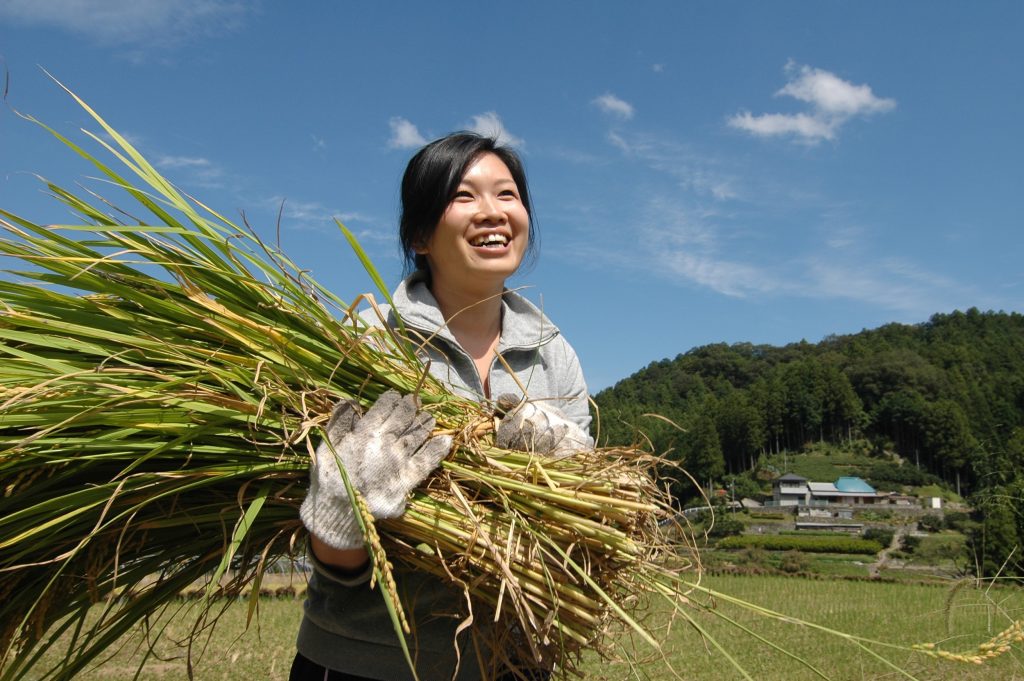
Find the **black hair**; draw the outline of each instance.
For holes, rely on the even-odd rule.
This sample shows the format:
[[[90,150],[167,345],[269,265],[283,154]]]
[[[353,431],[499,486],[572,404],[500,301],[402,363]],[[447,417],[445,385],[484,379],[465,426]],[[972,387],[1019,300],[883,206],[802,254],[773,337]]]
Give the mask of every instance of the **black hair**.
[[[536,235],[525,170],[520,156],[512,149],[498,144],[497,139],[471,132],[456,132],[431,142],[418,151],[410,160],[403,176],[401,187],[401,213],[399,225],[400,246],[405,263],[406,275],[415,270],[429,270],[426,257],[415,251],[429,241],[443,215],[454,198],[466,170],[482,154],[493,153],[506,165],[517,187],[522,202],[530,219],[529,224],[527,258],[533,258],[536,248]]]

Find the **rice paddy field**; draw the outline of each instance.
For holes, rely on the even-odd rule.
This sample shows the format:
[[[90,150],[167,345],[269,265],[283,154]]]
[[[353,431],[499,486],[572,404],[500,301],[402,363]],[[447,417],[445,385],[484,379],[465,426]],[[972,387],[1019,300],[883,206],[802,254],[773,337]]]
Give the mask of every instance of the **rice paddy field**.
[[[982,664],[934,659],[907,649],[914,643],[937,642],[949,650],[966,650],[1004,629],[1011,619],[1024,618],[1024,590],[1006,587],[980,590],[971,585],[937,585],[756,576],[707,576],[703,583],[720,592],[844,632],[893,643],[904,648],[876,648],[900,669],[887,665],[851,643],[805,627],[763,619],[746,610],[718,601],[719,610],[817,668],[819,675],[794,658],[764,645],[715,616],[703,615],[697,620],[746,670],[750,678],[761,680],[837,679],[1024,680],[1024,650],[1018,642],[1006,654]],[[246,603],[238,602],[227,609],[204,647],[192,650],[194,678],[204,681],[265,679],[286,680],[302,608],[301,597],[259,598],[258,615],[246,629]],[[88,681],[188,679],[187,651],[173,642],[184,637],[196,621],[195,601],[182,599],[177,610],[152,623],[153,653],[147,658],[141,652],[149,647],[141,638],[126,639],[101,667],[76,677]],[[743,675],[690,626],[677,623],[665,642],[666,661],[653,660],[639,666],[585,659],[582,668],[585,679],[743,679]],[[273,590],[284,585],[280,576],[266,587]],[[304,584],[296,582],[294,586],[301,593]],[[642,643],[633,651],[644,653]]]

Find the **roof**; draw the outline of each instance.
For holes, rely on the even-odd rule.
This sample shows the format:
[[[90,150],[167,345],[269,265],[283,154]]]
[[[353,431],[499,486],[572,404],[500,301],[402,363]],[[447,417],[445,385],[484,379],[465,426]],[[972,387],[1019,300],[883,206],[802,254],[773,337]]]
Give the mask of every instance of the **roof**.
[[[880,496],[865,482],[859,478],[840,478],[837,483],[821,482],[809,482],[808,487],[812,495],[816,497],[865,497]],[[855,483],[846,483],[845,488],[839,487],[840,482],[852,480],[859,481],[859,485]]]
[[[788,473],[783,475],[776,479],[776,481],[795,482],[806,482],[807,479],[792,473]]]
[[[835,486],[839,491],[846,492],[864,494],[873,494],[877,491],[869,485],[866,481],[858,477],[852,476],[845,476],[840,478],[836,481]]]

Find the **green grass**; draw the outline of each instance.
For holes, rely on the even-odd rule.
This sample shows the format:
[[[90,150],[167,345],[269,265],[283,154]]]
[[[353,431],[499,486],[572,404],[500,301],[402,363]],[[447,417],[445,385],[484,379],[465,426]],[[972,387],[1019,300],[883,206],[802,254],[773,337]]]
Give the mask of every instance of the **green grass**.
[[[199,614],[197,600],[183,600],[174,605],[178,607],[152,622],[154,631],[166,626],[163,635],[154,638],[153,654],[146,655],[147,644],[138,636],[126,636],[121,639],[120,647],[107,662],[76,675],[76,681],[186,681],[188,677],[188,662],[190,653],[195,667],[195,679],[202,681],[240,681],[245,680],[286,681],[295,651],[294,644],[302,614],[302,600],[298,598],[260,598],[258,614],[250,628],[246,629],[247,605],[243,600],[232,604],[223,614],[216,627],[205,640],[205,647],[190,650],[178,642],[186,639]],[[57,650],[50,650],[48,655],[52,664],[57,662]],[[26,676],[26,681],[32,681],[42,675],[38,674]]]
[[[868,466],[874,461],[868,457],[836,451],[830,454],[805,454],[771,455],[766,462],[780,471],[793,473],[812,481],[825,482],[833,482],[840,477],[857,473],[862,467]]]
[[[940,497],[949,502],[954,502],[958,503],[964,500],[952,491],[935,485],[927,485],[915,489],[914,492],[919,498],[930,497]]]
[[[740,571],[762,569],[772,571],[780,570],[782,563],[788,552],[784,551],[770,551],[758,548],[734,550],[718,550],[710,549],[702,554],[702,564],[712,573],[731,572],[734,568]],[[869,574],[868,566],[873,562],[874,557],[860,554],[819,553],[801,552],[800,556],[804,566],[800,571],[803,576],[812,575],[823,578],[841,577],[846,578],[867,578]]]
[[[798,579],[793,577],[705,577],[705,583],[721,592],[840,630],[903,645],[948,639],[950,649],[963,649],[1004,628],[1008,616],[1024,618],[1024,590],[1004,588],[986,594],[974,589],[905,584]],[[218,681],[261,679],[283,681],[287,676],[302,608],[301,599],[260,599],[258,622],[245,630],[246,607],[240,602],[227,610],[204,650],[195,652],[195,679]],[[720,601],[719,609],[818,667],[827,677],[840,680],[905,678],[851,644],[804,627],[766,620]],[[799,663],[760,644],[714,616],[704,614],[696,620],[730,652],[755,680],[788,681],[817,678]],[[1018,644],[1009,654],[983,665],[939,661],[904,650],[889,651],[890,659],[919,679],[978,681],[1024,679],[1024,649]],[[727,680],[743,678],[689,626],[677,623],[666,643],[666,659],[679,678]],[[172,638],[181,638],[195,620],[195,610],[183,610],[165,619],[168,635],[157,640],[156,655],[147,661],[137,679],[157,681],[187,679],[186,650],[175,645]],[[652,661],[631,671],[627,665],[604,662],[586,655],[582,667],[585,679],[675,679],[661,661]],[[106,665],[75,677],[84,681],[126,681],[133,678],[143,657],[134,643],[123,647]],[[635,650],[649,654],[640,644]]]
[[[778,513],[759,511],[750,511],[746,514],[736,514],[741,517],[745,515],[749,518],[749,522],[759,524],[782,523],[791,524],[793,519],[793,513]]]
[[[949,639],[953,648],[960,649],[978,643],[978,636],[959,638],[966,632],[995,634],[1008,622],[980,591],[960,588],[947,611],[950,587],[772,577],[716,577],[708,578],[708,584],[722,592],[840,630],[904,645]],[[847,642],[804,627],[760,619],[747,612],[722,604],[720,609],[814,665],[828,677],[836,679],[887,679],[906,678]],[[754,679],[769,681],[820,678],[780,652],[762,646],[723,622],[707,615],[699,620],[713,636],[718,637]],[[1018,645],[1011,653],[982,665],[940,661],[912,652],[890,651],[891,660],[919,679],[1007,680],[1024,678],[1024,650]],[[684,626],[676,628],[667,646],[667,662],[684,679],[738,679],[743,677],[707,646],[693,630]],[[640,669],[636,677],[627,676],[626,666],[593,663],[585,667],[588,679],[673,678],[655,662]],[[1024,617],[1024,591],[1000,590],[996,596],[1013,617]]]
[[[824,576],[835,577],[868,577],[868,566],[872,559],[859,555],[829,554],[808,554],[808,572]]]

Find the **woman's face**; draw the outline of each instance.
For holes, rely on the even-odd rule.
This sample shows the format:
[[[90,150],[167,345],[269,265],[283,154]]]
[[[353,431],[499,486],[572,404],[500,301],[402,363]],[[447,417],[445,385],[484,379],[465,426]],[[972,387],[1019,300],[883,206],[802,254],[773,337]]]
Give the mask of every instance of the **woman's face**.
[[[472,162],[465,172],[454,198],[442,216],[429,240],[417,252],[427,257],[434,284],[468,293],[484,288],[493,293],[519,266],[528,247],[529,217],[514,179],[504,162],[493,153],[484,153]]]

